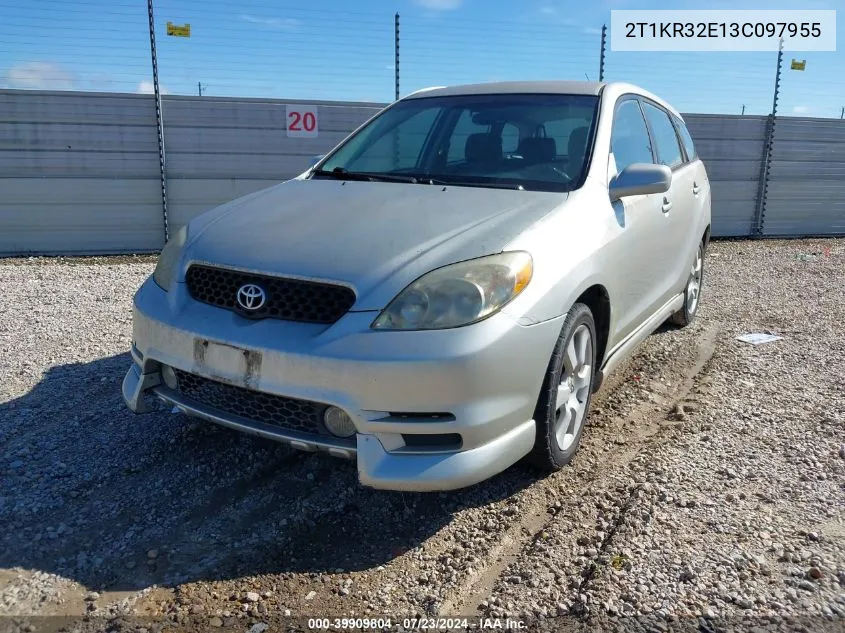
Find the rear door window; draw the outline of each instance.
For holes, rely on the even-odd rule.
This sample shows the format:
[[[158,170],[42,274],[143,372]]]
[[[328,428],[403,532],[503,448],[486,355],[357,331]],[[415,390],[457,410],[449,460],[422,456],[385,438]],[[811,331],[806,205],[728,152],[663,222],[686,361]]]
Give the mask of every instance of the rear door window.
[[[673,169],[683,164],[683,156],[677,133],[668,113],[661,109],[649,103],[644,103],[644,111],[654,136],[659,164],[665,165]]]

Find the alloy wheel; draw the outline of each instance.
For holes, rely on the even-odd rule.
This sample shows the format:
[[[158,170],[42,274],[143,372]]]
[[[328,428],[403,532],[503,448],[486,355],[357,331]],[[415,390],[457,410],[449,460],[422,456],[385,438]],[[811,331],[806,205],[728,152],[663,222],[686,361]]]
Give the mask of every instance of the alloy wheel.
[[[695,313],[699,300],[701,287],[703,262],[702,257],[702,250],[700,247],[697,251],[696,258],[691,268],[690,275],[687,287],[686,299],[687,303],[687,312],[691,315]]]
[[[578,436],[586,414],[586,410],[593,378],[593,346],[591,330],[583,323],[575,331],[564,349],[563,368],[556,398],[556,416],[554,432],[559,449],[565,451],[571,446]]]

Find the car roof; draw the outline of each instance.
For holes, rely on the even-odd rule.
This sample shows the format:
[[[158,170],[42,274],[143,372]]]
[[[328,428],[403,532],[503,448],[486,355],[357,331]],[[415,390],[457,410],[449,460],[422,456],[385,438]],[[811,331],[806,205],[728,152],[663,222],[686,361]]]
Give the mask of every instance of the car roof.
[[[449,96],[500,94],[566,94],[599,96],[603,90],[615,98],[624,94],[635,94],[651,99],[664,107],[677,117],[682,119],[680,113],[666,101],[639,86],[623,82],[556,81],[512,81],[508,82],[494,82],[434,87],[417,90],[401,100]]]
[[[436,87],[419,90],[405,97],[406,99],[439,96],[528,93],[539,94],[563,94],[598,95],[605,84],[601,82],[571,81],[513,81],[509,82],[494,82],[458,85],[445,87]]]

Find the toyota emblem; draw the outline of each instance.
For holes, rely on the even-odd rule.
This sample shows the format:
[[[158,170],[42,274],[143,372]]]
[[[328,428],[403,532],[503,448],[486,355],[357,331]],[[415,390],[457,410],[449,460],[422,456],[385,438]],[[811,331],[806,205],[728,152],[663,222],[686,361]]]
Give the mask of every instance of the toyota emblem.
[[[266,301],[266,293],[260,286],[253,284],[245,284],[238,289],[237,294],[237,302],[240,307],[248,311],[255,311],[263,307]]]

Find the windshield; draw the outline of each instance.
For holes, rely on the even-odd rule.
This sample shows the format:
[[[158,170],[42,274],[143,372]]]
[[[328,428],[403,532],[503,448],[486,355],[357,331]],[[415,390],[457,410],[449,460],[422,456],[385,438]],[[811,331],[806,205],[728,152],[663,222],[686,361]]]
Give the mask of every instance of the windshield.
[[[383,112],[353,136],[319,166],[313,177],[345,177],[362,176],[374,180],[474,186],[491,186],[544,191],[568,191],[580,186],[588,163],[598,100],[596,96],[556,94],[496,94],[417,98],[399,102]]]

